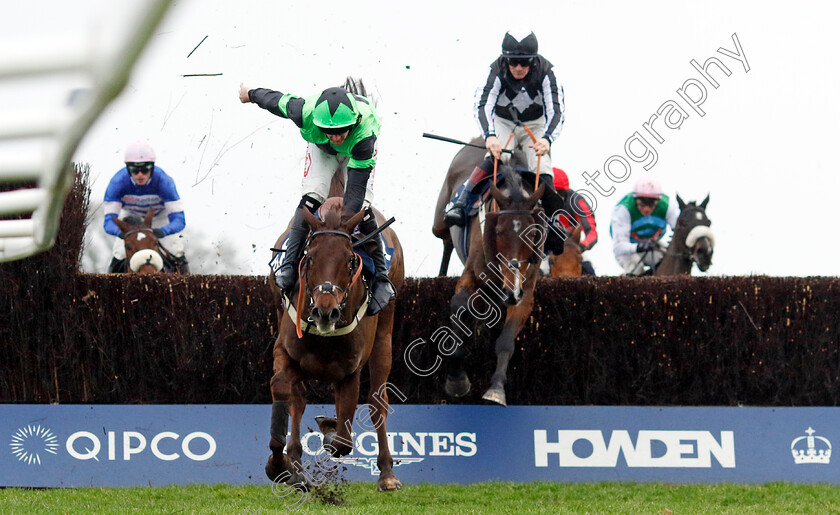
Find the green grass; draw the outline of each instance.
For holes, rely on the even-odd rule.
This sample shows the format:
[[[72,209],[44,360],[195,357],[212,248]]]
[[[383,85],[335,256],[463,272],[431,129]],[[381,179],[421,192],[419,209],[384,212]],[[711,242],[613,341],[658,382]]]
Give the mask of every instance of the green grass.
[[[472,485],[436,485],[426,484],[406,485],[399,492],[377,493],[374,483],[351,483],[332,488],[342,504],[325,504],[314,492],[294,514],[325,513],[377,513],[400,514],[440,513],[591,513],[662,514],[777,513],[781,514],[840,513],[840,487],[828,485],[796,485],[784,483],[757,485],[720,484],[714,485],[674,485],[658,483],[597,483],[575,484],[542,482],[534,483],[491,482]],[[169,514],[177,513],[248,514],[291,513],[285,506],[292,498],[278,498],[272,494],[270,486],[195,485],[182,487],[130,488],[27,489],[13,488],[0,489],[0,514],[152,513]]]

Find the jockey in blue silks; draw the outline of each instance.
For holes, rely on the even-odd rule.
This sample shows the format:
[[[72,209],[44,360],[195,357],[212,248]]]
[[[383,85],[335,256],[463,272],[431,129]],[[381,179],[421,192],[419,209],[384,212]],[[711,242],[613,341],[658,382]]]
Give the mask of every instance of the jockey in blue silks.
[[[153,231],[159,242],[169,253],[181,260],[180,270],[186,273],[187,267],[184,252],[185,247],[182,232],[185,227],[184,207],[176,188],[174,180],[155,164],[156,155],[148,141],[135,141],[129,145],[125,153],[125,167],[119,170],[111,179],[104,195],[104,229],[106,233],[118,237],[113,246],[113,255],[108,273],[125,272],[125,251],[122,232],[115,222],[116,218],[124,219],[130,217],[144,218],[150,207],[154,212]]]

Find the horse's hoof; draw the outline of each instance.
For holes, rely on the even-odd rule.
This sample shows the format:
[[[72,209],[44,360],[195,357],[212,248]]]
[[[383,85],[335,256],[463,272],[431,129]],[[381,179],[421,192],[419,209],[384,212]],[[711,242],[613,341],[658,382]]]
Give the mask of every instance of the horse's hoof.
[[[401,489],[402,486],[400,481],[394,477],[389,478],[381,478],[378,482],[378,491],[383,492],[393,491]]]
[[[276,485],[282,484],[289,485],[300,485],[301,488],[308,488],[309,485],[305,476],[299,473],[291,473],[282,467],[277,467],[273,460],[274,454],[270,455],[265,467],[265,472],[270,481]]]
[[[482,399],[491,402],[501,405],[506,407],[506,397],[504,389],[496,388],[491,388],[486,391],[482,397]]]
[[[275,466],[273,458],[274,456],[272,453],[269,457],[265,466],[265,472],[270,481],[274,482],[281,476],[284,471],[282,467]]]
[[[471,384],[465,372],[461,377],[456,380],[452,380],[447,376],[445,384],[445,390],[448,395],[454,397],[461,397],[467,394],[471,388]]]

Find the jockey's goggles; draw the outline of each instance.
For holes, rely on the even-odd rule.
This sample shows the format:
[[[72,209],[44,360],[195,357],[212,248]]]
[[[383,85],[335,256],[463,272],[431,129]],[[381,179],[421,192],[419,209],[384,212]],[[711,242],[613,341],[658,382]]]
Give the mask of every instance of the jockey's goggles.
[[[511,57],[506,60],[508,60],[508,65],[512,67],[520,66],[521,67],[530,67],[534,58],[519,58]]]
[[[139,163],[126,163],[126,166],[130,175],[136,175],[142,173],[146,174],[150,174],[154,169],[154,162],[143,162]]]
[[[319,130],[323,133],[327,135],[341,135],[350,131],[353,126],[346,126],[348,127],[334,128],[329,128],[319,127]]]
[[[635,200],[639,205],[647,207],[655,207],[659,201],[659,199],[648,197],[637,197]]]

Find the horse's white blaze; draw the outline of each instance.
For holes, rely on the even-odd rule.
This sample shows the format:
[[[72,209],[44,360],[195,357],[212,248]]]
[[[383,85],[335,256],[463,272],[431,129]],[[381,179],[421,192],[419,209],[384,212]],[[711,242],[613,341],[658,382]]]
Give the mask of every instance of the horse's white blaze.
[[[688,248],[692,248],[699,238],[703,237],[707,237],[710,241],[711,246],[714,247],[714,236],[709,226],[696,226],[689,232],[685,239],[685,243]]]
[[[137,235],[136,239],[139,241],[146,238],[147,237],[145,233],[141,232],[140,231]]]

